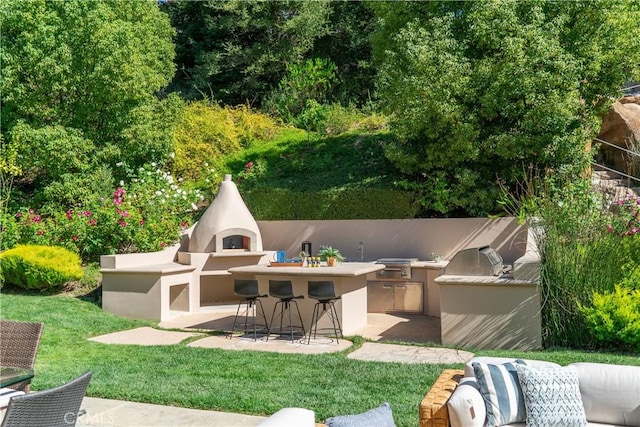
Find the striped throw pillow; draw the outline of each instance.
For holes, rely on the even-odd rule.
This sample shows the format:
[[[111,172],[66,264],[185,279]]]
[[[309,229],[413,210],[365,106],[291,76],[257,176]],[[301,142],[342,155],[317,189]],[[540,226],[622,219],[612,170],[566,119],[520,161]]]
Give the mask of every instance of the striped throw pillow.
[[[526,364],[521,360],[497,365],[474,362],[472,364],[477,382],[482,396],[485,402],[487,415],[487,426],[491,427],[520,422],[524,422],[526,418],[525,406],[515,366],[517,364]]]

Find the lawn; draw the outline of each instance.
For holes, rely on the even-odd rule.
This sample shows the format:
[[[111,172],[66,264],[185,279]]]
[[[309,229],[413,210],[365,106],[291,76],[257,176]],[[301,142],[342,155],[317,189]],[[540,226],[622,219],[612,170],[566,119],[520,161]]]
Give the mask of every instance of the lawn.
[[[90,369],[94,374],[87,392],[89,396],[267,416],[286,406],[300,406],[315,410],[318,422],[332,415],[361,412],[389,401],[398,427],[415,427],[418,423],[418,405],[425,392],[436,379],[442,369],[462,367],[458,365],[401,364],[350,360],[346,356],[353,348],[340,353],[316,355],[300,355],[194,348],[185,345],[159,346],[110,345],[87,341],[89,337],[142,326],[155,326],[153,322],[124,319],[105,312],[96,304],[86,299],[63,295],[31,295],[4,293],[0,295],[0,316],[5,319],[44,322],[44,329],[36,363],[36,376],[32,383],[32,391],[56,386]],[[564,364],[581,361],[638,365],[637,355],[554,350],[537,352],[477,351],[476,354],[542,359]],[[351,337],[356,347],[362,344],[363,339]]]

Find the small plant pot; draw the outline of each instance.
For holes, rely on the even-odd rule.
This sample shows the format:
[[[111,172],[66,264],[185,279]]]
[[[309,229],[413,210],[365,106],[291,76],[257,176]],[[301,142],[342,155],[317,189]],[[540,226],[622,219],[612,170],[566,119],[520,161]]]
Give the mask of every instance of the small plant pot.
[[[335,265],[336,261],[336,257],[327,257],[326,263],[327,261],[327,266],[331,267]]]

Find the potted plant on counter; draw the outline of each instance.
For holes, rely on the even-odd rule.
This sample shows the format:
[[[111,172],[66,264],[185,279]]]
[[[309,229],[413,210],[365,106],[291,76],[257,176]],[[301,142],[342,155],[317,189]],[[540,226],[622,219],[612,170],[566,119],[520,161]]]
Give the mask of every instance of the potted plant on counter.
[[[321,246],[318,253],[318,256],[326,260],[328,266],[334,266],[336,261],[342,261],[344,258],[338,249],[334,248],[330,246]]]

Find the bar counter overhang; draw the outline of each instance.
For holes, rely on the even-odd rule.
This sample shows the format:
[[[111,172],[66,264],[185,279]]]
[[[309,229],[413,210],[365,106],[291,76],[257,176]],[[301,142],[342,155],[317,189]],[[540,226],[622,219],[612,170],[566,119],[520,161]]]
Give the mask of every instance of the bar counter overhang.
[[[342,298],[336,302],[336,307],[344,335],[350,335],[367,326],[367,275],[383,269],[385,265],[373,263],[348,262],[331,267],[324,266],[316,267],[273,267],[265,264],[235,267],[228,270],[234,278],[254,278],[258,281],[261,294],[268,294],[269,280],[291,280],[293,286],[294,294],[305,296],[298,303],[306,330],[310,327],[312,313],[315,300],[308,297],[307,290],[307,284],[309,280],[329,280],[334,281],[336,292]],[[265,298],[263,304],[268,317],[278,299],[275,298]],[[322,318],[320,322],[320,328],[326,326],[327,319]]]

